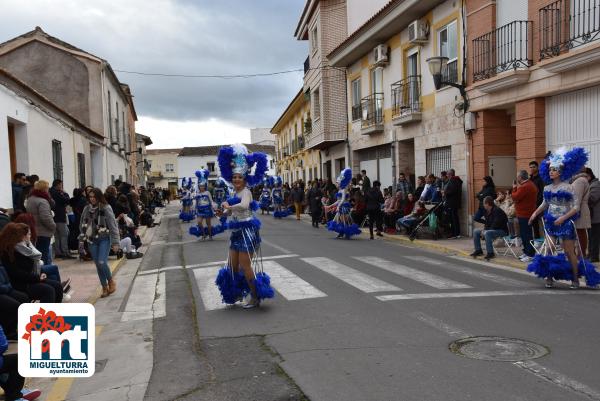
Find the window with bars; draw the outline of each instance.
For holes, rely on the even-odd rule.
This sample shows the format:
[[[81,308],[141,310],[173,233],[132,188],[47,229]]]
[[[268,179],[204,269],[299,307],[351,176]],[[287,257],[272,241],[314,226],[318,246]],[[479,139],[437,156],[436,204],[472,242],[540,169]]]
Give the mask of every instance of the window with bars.
[[[77,153],[77,163],[78,169],[79,187],[83,189],[86,185],[86,179],[85,158],[85,154],[83,153]]]
[[[62,151],[62,146],[61,142],[57,140],[52,140],[52,149],[53,167],[54,179],[63,180],[63,174]]]
[[[429,174],[431,173],[437,176],[439,176],[442,171],[448,171],[451,167],[451,146],[447,146],[445,147],[441,147],[429,149],[426,150],[426,173]]]

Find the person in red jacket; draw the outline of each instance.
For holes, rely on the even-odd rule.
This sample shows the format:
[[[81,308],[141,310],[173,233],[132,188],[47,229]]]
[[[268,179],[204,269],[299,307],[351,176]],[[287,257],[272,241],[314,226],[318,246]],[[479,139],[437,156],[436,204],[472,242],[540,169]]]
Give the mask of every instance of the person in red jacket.
[[[529,175],[525,170],[521,170],[517,175],[517,179],[513,184],[512,198],[514,202],[516,216],[518,220],[521,239],[523,246],[523,254],[520,259],[524,262],[529,262],[536,253],[530,241],[533,239],[532,228],[529,224],[529,220],[531,216],[535,211],[537,206],[537,200],[538,190],[536,185],[529,179]]]

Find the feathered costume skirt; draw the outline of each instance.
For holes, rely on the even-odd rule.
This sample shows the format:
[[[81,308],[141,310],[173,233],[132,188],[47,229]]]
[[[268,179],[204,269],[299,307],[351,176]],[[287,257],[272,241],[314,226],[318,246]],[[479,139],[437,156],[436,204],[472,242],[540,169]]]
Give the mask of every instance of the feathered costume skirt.
[[[327,223],[327,227],[329,231],[333,231],[344,236],[345,238],[350,239],[352,236],[361,234],[361,231],[358,225],[354,223],[350,215],[350,209],[349,204],[345,203],[339,206],[338,211],[333,219]]]

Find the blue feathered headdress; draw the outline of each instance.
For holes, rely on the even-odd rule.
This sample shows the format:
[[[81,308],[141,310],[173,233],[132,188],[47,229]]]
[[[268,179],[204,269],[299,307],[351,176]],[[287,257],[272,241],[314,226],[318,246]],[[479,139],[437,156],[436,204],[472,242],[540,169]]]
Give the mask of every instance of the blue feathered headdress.
[[[218,177],[216,181],[215,182],[214,186],[217,188],[227,188],[227,183],[222,177]]]
[[[210,172],[206,169],[196,170],[195,174],[198,179],[198,186],[204,186],[206,189],[208,184],[208,179]]]
[[[579,173],[586,164],[588,160],[588,153],[584,148],[578,147],[568,150],[563,147],[551,153],[542,161],[540,168],[540,176],[546,183],[550,183],[552,181],[549,174],[551,168],[556,168],[560,170],[560,177],[562,181],[568,181],[575,175]]]
[[[279,176],[274,176],[272,179],[272,185],[275,187],[281,187],[283,185],[283,181],[281,177]]]
[[[342,170],[340,174],[336,180],[340,187],[340,189],[344,189],[345,188],[350,184],[352,177],[352,170],[349,168],[344,168],[346,169]]]
[[[266,189],[267,188],[273,187],[275,179],[271,176],[265,175],[263,179],[263,185]]]
[[[226,181],[231,182],[233,174],[242,174],[244,177],[248,186],[252,187],[261,183],[262,179],[268,168],[267,156],[263,153],[258,152],[250,153],[244,145],[240,144],[224,146],[219,150],[218,159],[219,166],[222,176]],[[250,173],[254,167],[254,174]]]
[[[187,179],[187,183],[186,181],[186,177],[183,177],[182,180],[182,188],[187,189],[189,190],[192,186],[192,180],[191,178]]]

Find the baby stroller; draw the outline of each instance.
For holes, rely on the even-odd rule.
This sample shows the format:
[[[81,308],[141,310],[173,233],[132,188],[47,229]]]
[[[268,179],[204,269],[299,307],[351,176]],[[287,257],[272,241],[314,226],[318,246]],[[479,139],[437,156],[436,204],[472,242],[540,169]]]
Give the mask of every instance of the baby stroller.
[[[412,241],[418,237],[419,233],[423,234],[428,233],[436,240],[440,237],[442,232],[440,224],[444,219],[443,212],[445,204],[445,200],[444,202],[426,204],[427,212],[420,220],[410,233],[409,238]]]

